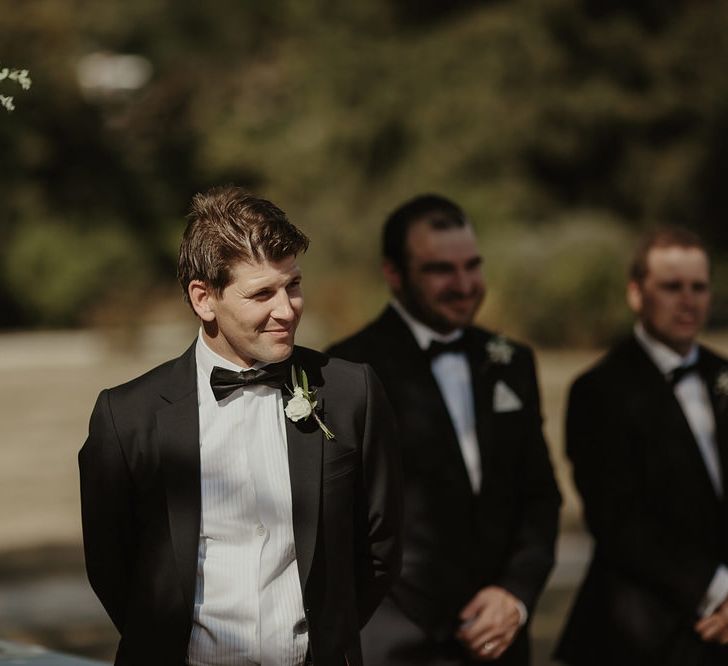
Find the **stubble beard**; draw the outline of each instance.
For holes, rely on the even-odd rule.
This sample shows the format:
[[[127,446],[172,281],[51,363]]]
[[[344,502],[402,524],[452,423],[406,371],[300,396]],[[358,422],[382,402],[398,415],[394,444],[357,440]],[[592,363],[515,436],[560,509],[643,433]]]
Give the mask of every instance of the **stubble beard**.
[[[405,308],[414,318],[440,334],[448,334],[457,329],[471,325],[478,309],[482,303],[483,297],[482,295],[466,317],[461,321],[455,322],[426,304],[417,289],[412,286],[408,281],[403,281],[402,287],[399,293],[395,294]],[[437,302],[439,303],[454,299],[452,295],[444,294]]]

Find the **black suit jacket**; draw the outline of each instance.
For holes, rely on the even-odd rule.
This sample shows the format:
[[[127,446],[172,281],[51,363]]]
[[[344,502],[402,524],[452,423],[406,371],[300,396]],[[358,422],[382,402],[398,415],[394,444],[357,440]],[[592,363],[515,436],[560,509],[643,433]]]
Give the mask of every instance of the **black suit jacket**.
[[[728,525],[725,501],[716,495],[692,432],[670,385],[633,336],[612,349],[596,366],[577,379],[570,392],[567,422],[567,452],[572,462],[576,485],[583,499],[586,522],[596,541],[593,559],[555,655],[567,663],[588,666],[644,666],[728,664],[728,651],[701,643],[691,626],[698,620],[697,609],[719,564],[728,562]],[[728,398],[715,392],[717,376],[728,369],[727,361],[701,347],[701,372],[712,395],[724,481],[728,484]]]
[[[396,415],[402,439],[405,513],[402,574],[390,593],[400,609],[437,641],[450,640],[459,623],[458,613],[482,586],[499,584],[521,599],[531,613],[551,568],[560,501],[541,428],[540,402],[532,355],[527,348],[513,344],[514,355],[508,364],[492,361],[486,347],[493,334],[473,327],[464,332],[472,380],[483,477],[480,495],[473,494],[454,428],[428,359],[401,318],[390,306],[379,318],[357,334],[330,349],[332,355],[371,364],[384,385]],[[518,396],[524,407],[518,411],[495,413],[493,407],[495,385],[501,380]],[[528,663],[526,634],[522,631],[516,643],[507,651],[501,663]]]
[[[115,664],[134,666],[180,666],[184,664],[192,625],[201,507],[198,405],[194,343],[185,354],[126,384],[101,392],[91,418],[89,436],[79,455],[83,527],[87,571],[92,586],[121,635]],[[359,631],[383,596],[400,564],[400,505],[399,463],[391,411],[380,385],[370,368],[340,361],[297,346],[291,361],[304,368],[324,410],[324,419],[337,438],[328,442],[312,418],[294,423],[286,419],[289,466],[292,490],[294,537],[313,660],[323,666],[361,663]]]

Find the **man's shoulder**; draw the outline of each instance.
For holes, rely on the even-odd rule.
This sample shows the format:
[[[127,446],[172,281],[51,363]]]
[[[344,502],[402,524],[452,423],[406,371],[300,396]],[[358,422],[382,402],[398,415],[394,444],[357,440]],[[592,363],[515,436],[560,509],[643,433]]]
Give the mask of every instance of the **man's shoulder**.
[[[296,370],[305,370],[309,384],[321,392],[321,396],[334,403],[328,404],[363,405],[366,401],[366,397],[372,390],[377,391],[380,383],[370,366],[364,362],[351,361],[329,355],[309,348],[296,346],[292,362]]]
[[[477,358],[483,358],[489,367],[496,369],[505,376],[524,377],[531,377],[535,372],[535,365],[534,352],[528,344],[514,339],[502,333],[478,326],[471,326],[464,329],[471,355]]]
[[[365,372],[362,362],[352,361],[331,355],[328,351],[322,352],[306,347],[296,346],[292,362],[294,366],[300,366],[307,374],[313,383],[319,383],[319,377],[325,381],[335,380],[344,382],[363,377]]]
[[[712,366],[728,366],[728,358],[711,346],[700,344],[700,352],[708,361]]]
[[[524,342],[515,339],[499,331],[495,331],[481,326],[470,326],[465,329],[466,334],[474,344],[478,344],[483,346],[490,356],[498,356],[499,348],[504,358],[507,355],[512,358],[513,356],[532,357],[533,353],[531,346]]]
[[[353,334],[331,345],[326,351],[329,356],[360,363],[369,362],[378,357],[383,349],[391,349],[392,345],[397,345],[396,336],[391,335],[398,325],[404,327],[404,323],[397,322],[398,315],[390,308],[388,308],[375,319]]]
[[[147,371],[141,375],[116,386],[106,389],[113,400],[128,400],[155,394],[163,394],[171,387],[177,390],[185,389],[180,383],[180,379],[193,379],[195,375],[195,343],[193,343],[183,354],[160,364]]]
[[[572,384],[572,391],[584,390],[590,388],[596,388],[606,389],[617,386],[623,391],[633,384],[638,375],[636,366],[650,363],[646,353],[642,350],[634,336],[630,335],[620,339],[601,355],[585,370],[576,377]]]

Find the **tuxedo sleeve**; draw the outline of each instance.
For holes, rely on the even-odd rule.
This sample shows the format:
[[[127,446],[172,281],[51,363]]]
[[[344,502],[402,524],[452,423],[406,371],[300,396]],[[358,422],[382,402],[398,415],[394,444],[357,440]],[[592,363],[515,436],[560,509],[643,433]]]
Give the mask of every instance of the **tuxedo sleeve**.
[[[520,468],[518,494],[521,505],[520,519],[515,528],[514,544],[499,583],[521,601],[531,614],[553,566],[561,497],[555,480],[546,442],[543,435],[540,396],[532,352],[527,351],[524,360],[524,417],[528,425]]]
[[[90,420],[89,435],[79,454],[82,523],[86,568],[90,584],[116,627],[121,633],[125,620],[134,538],[134,519],[131,500],[131,480],[112,416],[108,391],[103,391],[99,396]]]
[[[583,501],[586,521],[596,540],[596,553],[610,568],[638,586],[651,590],[658,597],[682,609],[687,617],[694,617],[719,563],[713,560],[676,530],[665,529],[658,519],[660,509],[645,490],[641,439],[621,408],[614,406],[615,398],[593,374],[587,374],[575,382],[570,393],[567,416],[567,453],[572,463],[575,482]]]
[[[401,566],[401,529],[402,511],[401,488],[401,464],[394,416],[380,381],[369,366],[365,364],[366,396],[366,409],[362,445],[362,461],[359,490],[356,495],[356,513],[360,527],[358,531],[356,547],[357,567],[357,591],[359,622],[361,627],[367,622],[398,574]]]

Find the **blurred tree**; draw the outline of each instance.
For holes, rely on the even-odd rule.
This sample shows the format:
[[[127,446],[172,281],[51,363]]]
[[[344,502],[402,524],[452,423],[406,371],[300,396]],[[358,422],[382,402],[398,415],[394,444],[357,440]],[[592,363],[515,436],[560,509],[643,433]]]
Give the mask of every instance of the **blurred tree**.
[[[95,4],[74,0],[34,0],[0,12],[1,61],[32,69],[35,85],[23,98],[23,111],[0,118],[0,276],[0,326],[85,322],[91,303],[117,298],[124,291],[172,281],[175,251],[190,195],[212,184],[235,182],[274,199],[315,239],[306,268],[311,306],[321,305],[322,327],[334,337],[370,314],[367,298],[331,309],[328,277],[345,273],[350,281],[372,280],[380,221],[399,200],[425,190],[439,191],[458,199],[490,238],[511,228],[559,231],[565,215],[615,226],[614,235],[659,221],[678,221],[704,232],[719,249],[728,252],[724,220],[728,205],[721,178],[728,159],[728,83],[721,68],[728,59],[728,6],[718,2],[561,0],[460,1],[451,3],[373,0],[369,2],[219,0],[211,6],[189,0],[114,0]],[[51,306],[39,299],[29,308],[22,291],[33,273],[18,266],[18,258],[32,255],[68,276]],[[90,55],[101,55],[100,83],[92,85],[81,75]],[[71,271],[75,253],[94,254],[94,242],[100,258]],[[586,319],[600,305],[588,288],[581,297]],[[548,335],[550,341],[585,338],[567,334],[567,321]],[[148,74],[125,87],[133,61]],[[108,271],[111,261],[141,277],[127,282],[122,271]],[[563,262],[576,245],[567,243],[557,253]],[[542,326],[523,327],[536,340]],[[358,295],[368,290],[366,283],[349,289]],[[53,251],[66,254],[63,261],[50,260]],[[40,229],[54,242],[40,242]]]

